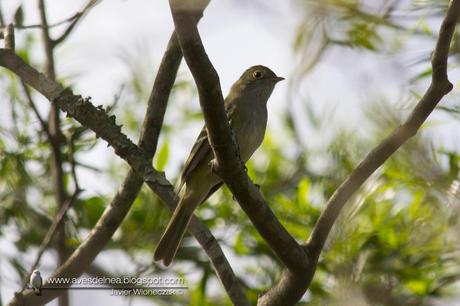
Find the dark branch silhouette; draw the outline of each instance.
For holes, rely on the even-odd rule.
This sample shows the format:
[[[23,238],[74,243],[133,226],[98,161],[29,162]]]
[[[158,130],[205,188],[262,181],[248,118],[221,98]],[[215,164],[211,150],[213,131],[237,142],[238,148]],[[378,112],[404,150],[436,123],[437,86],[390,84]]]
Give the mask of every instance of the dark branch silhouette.
[[[209,140],[216,158],[213,168],[230,189],[261,235],[267,241],[274,251],[288,268],[293,271],[302,271],[308,268],[306,254],[302,248],[280,223],[267,204],[259,190],[251,181],[244,169],[242,162],[238,157],[237,147],[234,142],[226,114],[224,109],[223,98],[217,73],[206,54],[194,20],[198,17],[199,8],[196,1],[171,0],[170,4],[178,38],[186,61],[191,71],[198,89],[200,101],[207,128]],[[202,5],[206,5],[206,1],[201,1]]]

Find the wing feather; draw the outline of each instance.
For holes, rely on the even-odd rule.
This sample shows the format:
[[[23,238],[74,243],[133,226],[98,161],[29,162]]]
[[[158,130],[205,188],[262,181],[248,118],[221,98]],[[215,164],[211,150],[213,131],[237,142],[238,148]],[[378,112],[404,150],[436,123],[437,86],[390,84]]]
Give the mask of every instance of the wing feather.
[[[181,190],[183,186],[190,176],[190,175],[200,162],[210,153],[212,153],[211,147],[209,143],[207,131],[205,125],[201,131],[196,140],[188,157],[186,161],[181,175],[180,182],[177,186],[176,190],[177,192]],[[229,103],[226,99],[225,103],[226,111],[227,116],[230,122],[233,113],[235,109],[236,103]],[[215,190],[211,191],[214,192]]]

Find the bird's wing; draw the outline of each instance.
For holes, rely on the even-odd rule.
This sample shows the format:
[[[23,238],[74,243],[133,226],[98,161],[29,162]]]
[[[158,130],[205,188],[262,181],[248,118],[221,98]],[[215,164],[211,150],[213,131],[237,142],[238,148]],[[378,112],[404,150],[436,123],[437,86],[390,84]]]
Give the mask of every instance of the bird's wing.
[[[181,175],[180,182],[177,186],[176,191],[180,191],[183,186],[190,176],[190,175],[197,166],[208,154],[212,152],[211,147],[209,143],[208,136],[206,129],[206,126],[204,126],[201,131],[195,142],[189,155],[184,165],[183,171]],[[229,103],[225,101],[226,112],[228,120],[230,121],[235,108],[236,103]],[[205,198],[210,196],[216,189]]]
[[[180,179],[180,183],[177,187],[177,192],[182,188],[184,184],[188,179],[191,173],[196,167],[199,163],[211,150],[208,139],[207,134],[206,127],[203,127],[193,146],[191,151],[185,163]]]

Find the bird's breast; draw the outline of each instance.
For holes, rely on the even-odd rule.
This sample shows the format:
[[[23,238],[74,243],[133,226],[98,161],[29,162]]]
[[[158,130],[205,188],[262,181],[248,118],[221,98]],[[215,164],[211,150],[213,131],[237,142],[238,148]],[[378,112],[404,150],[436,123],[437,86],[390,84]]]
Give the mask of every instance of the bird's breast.
[[[239,147],[241,159],[246,162],[253,154],[261,144],[264,138],[267,122],[267,111],[265,105],[264,106],[247,109],[246,110],[242,109],[235,112],[232,117],[231,124],[234,133]]]

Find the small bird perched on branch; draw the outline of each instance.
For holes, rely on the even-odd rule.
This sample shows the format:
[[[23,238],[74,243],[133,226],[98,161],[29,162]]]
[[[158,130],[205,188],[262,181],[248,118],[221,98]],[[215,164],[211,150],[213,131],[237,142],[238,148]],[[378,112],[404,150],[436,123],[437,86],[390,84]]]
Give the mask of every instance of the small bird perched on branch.
[[[167,266],[172,262],[190,220],[196,207],[203,202],[222,185],[221,179],[212,171],[210,163],[214,156],[208,140],[206,128],[204,126],[193,146],[190,154],[185,164],[177,190],[180,200],[154,254],[155,261],[162,261]],[[267,121],[267,102],[277,82],[284,80],[267,67],[259,65],[250,68],[244,72],[238,81],[234,83],[224,102],[228,119],[239,147],[241,159],[246,162],[261,144],[265,133]]]
[[[42,280],[42,278],[39,271],[38,270],[34,270],[30,278],[30,284],[33,290],[37,296],[40,296],[41,294]]]

